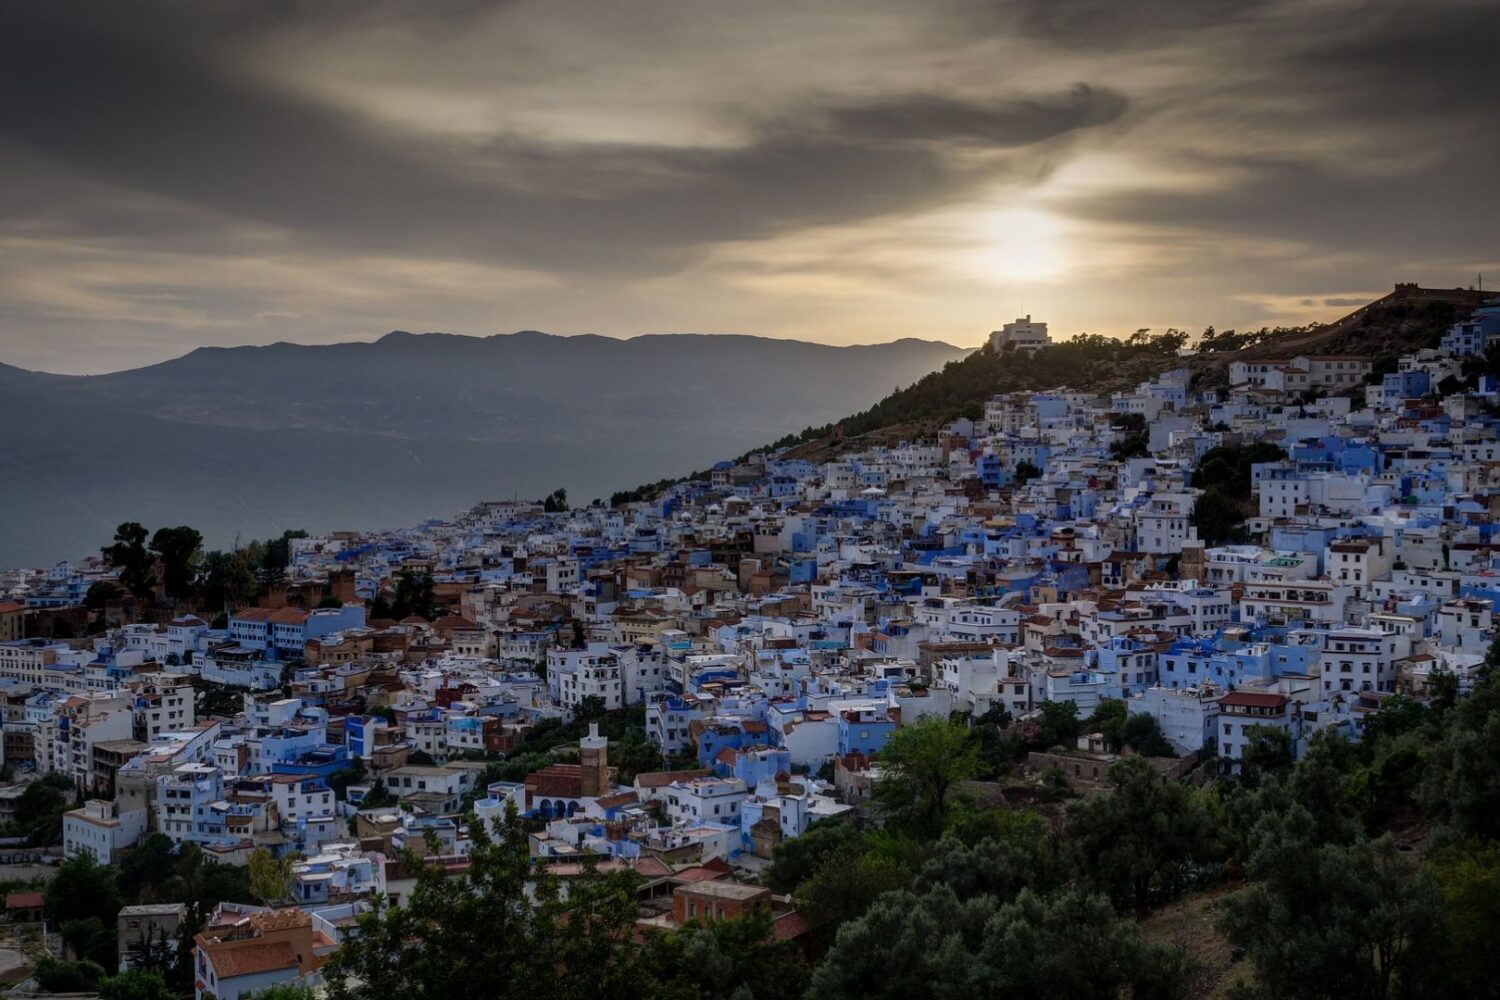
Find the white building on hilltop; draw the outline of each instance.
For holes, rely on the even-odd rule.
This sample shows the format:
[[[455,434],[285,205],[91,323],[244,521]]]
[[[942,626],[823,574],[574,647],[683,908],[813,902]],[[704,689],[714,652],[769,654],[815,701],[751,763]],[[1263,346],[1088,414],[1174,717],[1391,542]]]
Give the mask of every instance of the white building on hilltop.
[[[1050,344],[1046,322],[1033,322],[1029,314],[1003,326],[1001,330],[993,331],[990,336],[991,348],[998,351],[1009,345],[1013,345],[1016,349],[1034,352]]]

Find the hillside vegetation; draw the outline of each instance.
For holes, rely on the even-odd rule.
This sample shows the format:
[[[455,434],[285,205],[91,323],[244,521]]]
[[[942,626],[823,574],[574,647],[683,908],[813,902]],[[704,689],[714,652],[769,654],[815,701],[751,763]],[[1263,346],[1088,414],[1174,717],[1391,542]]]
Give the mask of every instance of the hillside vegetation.
[[[984,402],[996,393],[1040,391],[1062,387],[1101,395],[1128,389],[1173,368],[1185,367],[1193,374],[1195,387],[1228,386],[1228,366],[1238,359],[1286,357],[1302,353],[1356,353],[1372,355],[1376,374],[1393,371],[1400,354],[1436,346],[1445,330],[1460,315],[1461,308],[1446,300],[1420,300],[1391,296],[1366,306],[1332,324],[1219,331],[1210,326],[1195,339],[1175,328],[1156,335],[1144,329],[1125,339],[1085,334],[1030,354],[985,347],[889,395],[870,408],[836,423],[813,427],[775,442],[773,447],[799,446],[793,455],[820,461],[836,453],[890,440],[883,432],[898,427],[906,438],[932,432],[955,418],[981,416]]]

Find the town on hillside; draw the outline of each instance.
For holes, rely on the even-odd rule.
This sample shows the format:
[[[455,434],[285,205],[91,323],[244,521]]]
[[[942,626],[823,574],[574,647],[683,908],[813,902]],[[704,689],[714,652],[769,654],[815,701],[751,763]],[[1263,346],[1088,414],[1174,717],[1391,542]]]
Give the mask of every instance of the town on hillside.
[[[126,524],[91,557],[0,574],[1,813],[10,983],[87,992],[131,970],[157,970],[176,993],[233,1000],[281,987],[346,995],[352,981],[404,987],[369,951],[374,940],[403,955],[421,913],[442,922],[440,885],[520,864],[538,941],[575,916],[566,899],[595,899],[614,948],[749,918],[762,934],[747,983],[813,969],[819,996],[852,995],[885,968],[872,941],[892,940],[902,915],[878,901],[900,891],[914,912],[975,867],[976,844],[1025,844],[1010,891],[1082,884],[1137,916],[1257,874],[1253,837],[1205,836],[1124,875],[1116,833],[1086,851],[1056,846],[1129,821],[1106,809],[1123,792],[1238,830],[1228,788],[1253,788],[1339,753],[1451,723],[1493,666],[1500,584],[1500,301],[1461,317],[1437,344],[1387,363],[1363,353],[1248,353],[1211,384],[1181,366],[1104,397],[1064,385],[998,394],[927,439],[848,445],[827,461],[768,448],[637,500],[573,508],[562,490],[537,502],[497,501],[401,530],[304,532],[208,554],[194,529]],[[1259,931],[1231,923],[1181,959],[1214,983],[1234,974]],[[1026,316],[996,332],[985,351],[1047,352],[1047,325]],[[1364,822],[1412,847],[1426,832],[1404,804]],[[1394,801],[1401,780],[1385,755],[1367,761],[1366,801]],[[631,972],[660,985],[674,964],[644,943]],[[1148,938],[1134,990],[1169,946]],[[454,917],[452,939],[471,951],[485,947]]]

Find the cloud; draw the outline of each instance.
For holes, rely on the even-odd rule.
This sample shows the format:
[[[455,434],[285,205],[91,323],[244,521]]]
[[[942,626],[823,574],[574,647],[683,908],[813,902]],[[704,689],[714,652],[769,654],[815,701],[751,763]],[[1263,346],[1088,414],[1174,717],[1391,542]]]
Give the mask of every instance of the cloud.
[[[1134,5],[1092,0],[834,0],[814,6],[774,0],[744,12],[683,0],[626,6],[598,2],[329,0],[143,0],[109,5],[9,4],[0,43],[0,240],[0,357],[59,367],[160,357],[205,341],[261,340],[274,316],[279,339],[370,337],[396,325],[481,331],[525,327],[611,331],[729,328],[848,341],[918,333],[969,344],[1024,301],[1062,330],[1247,323],[1256,308],[1336,309],[1351,291],[1410,277],[1452,285],[1491,263],[1499,78],[1486,68],[1500,10],[1487,0],[1381,7],[1354,0],[1204,0]],[[1029,267],[1025,233],[982,234],[993,218],[1032,219],[1050,238],[1045,269]],[[282,292],[272,275],[299,276]]]

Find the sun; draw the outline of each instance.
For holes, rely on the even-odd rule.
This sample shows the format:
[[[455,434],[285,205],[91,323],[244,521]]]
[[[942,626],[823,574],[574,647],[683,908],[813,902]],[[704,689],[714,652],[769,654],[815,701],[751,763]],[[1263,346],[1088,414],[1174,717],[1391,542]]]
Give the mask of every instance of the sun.
[[[1058,220],[1040,211],[1020,208],[1007,208],[981,213],[976,224],[978,232],[972,256],[972,266],[992,280],[1006,282],[1048,279],[1059,275],[1067,267],[1062,227]]]

